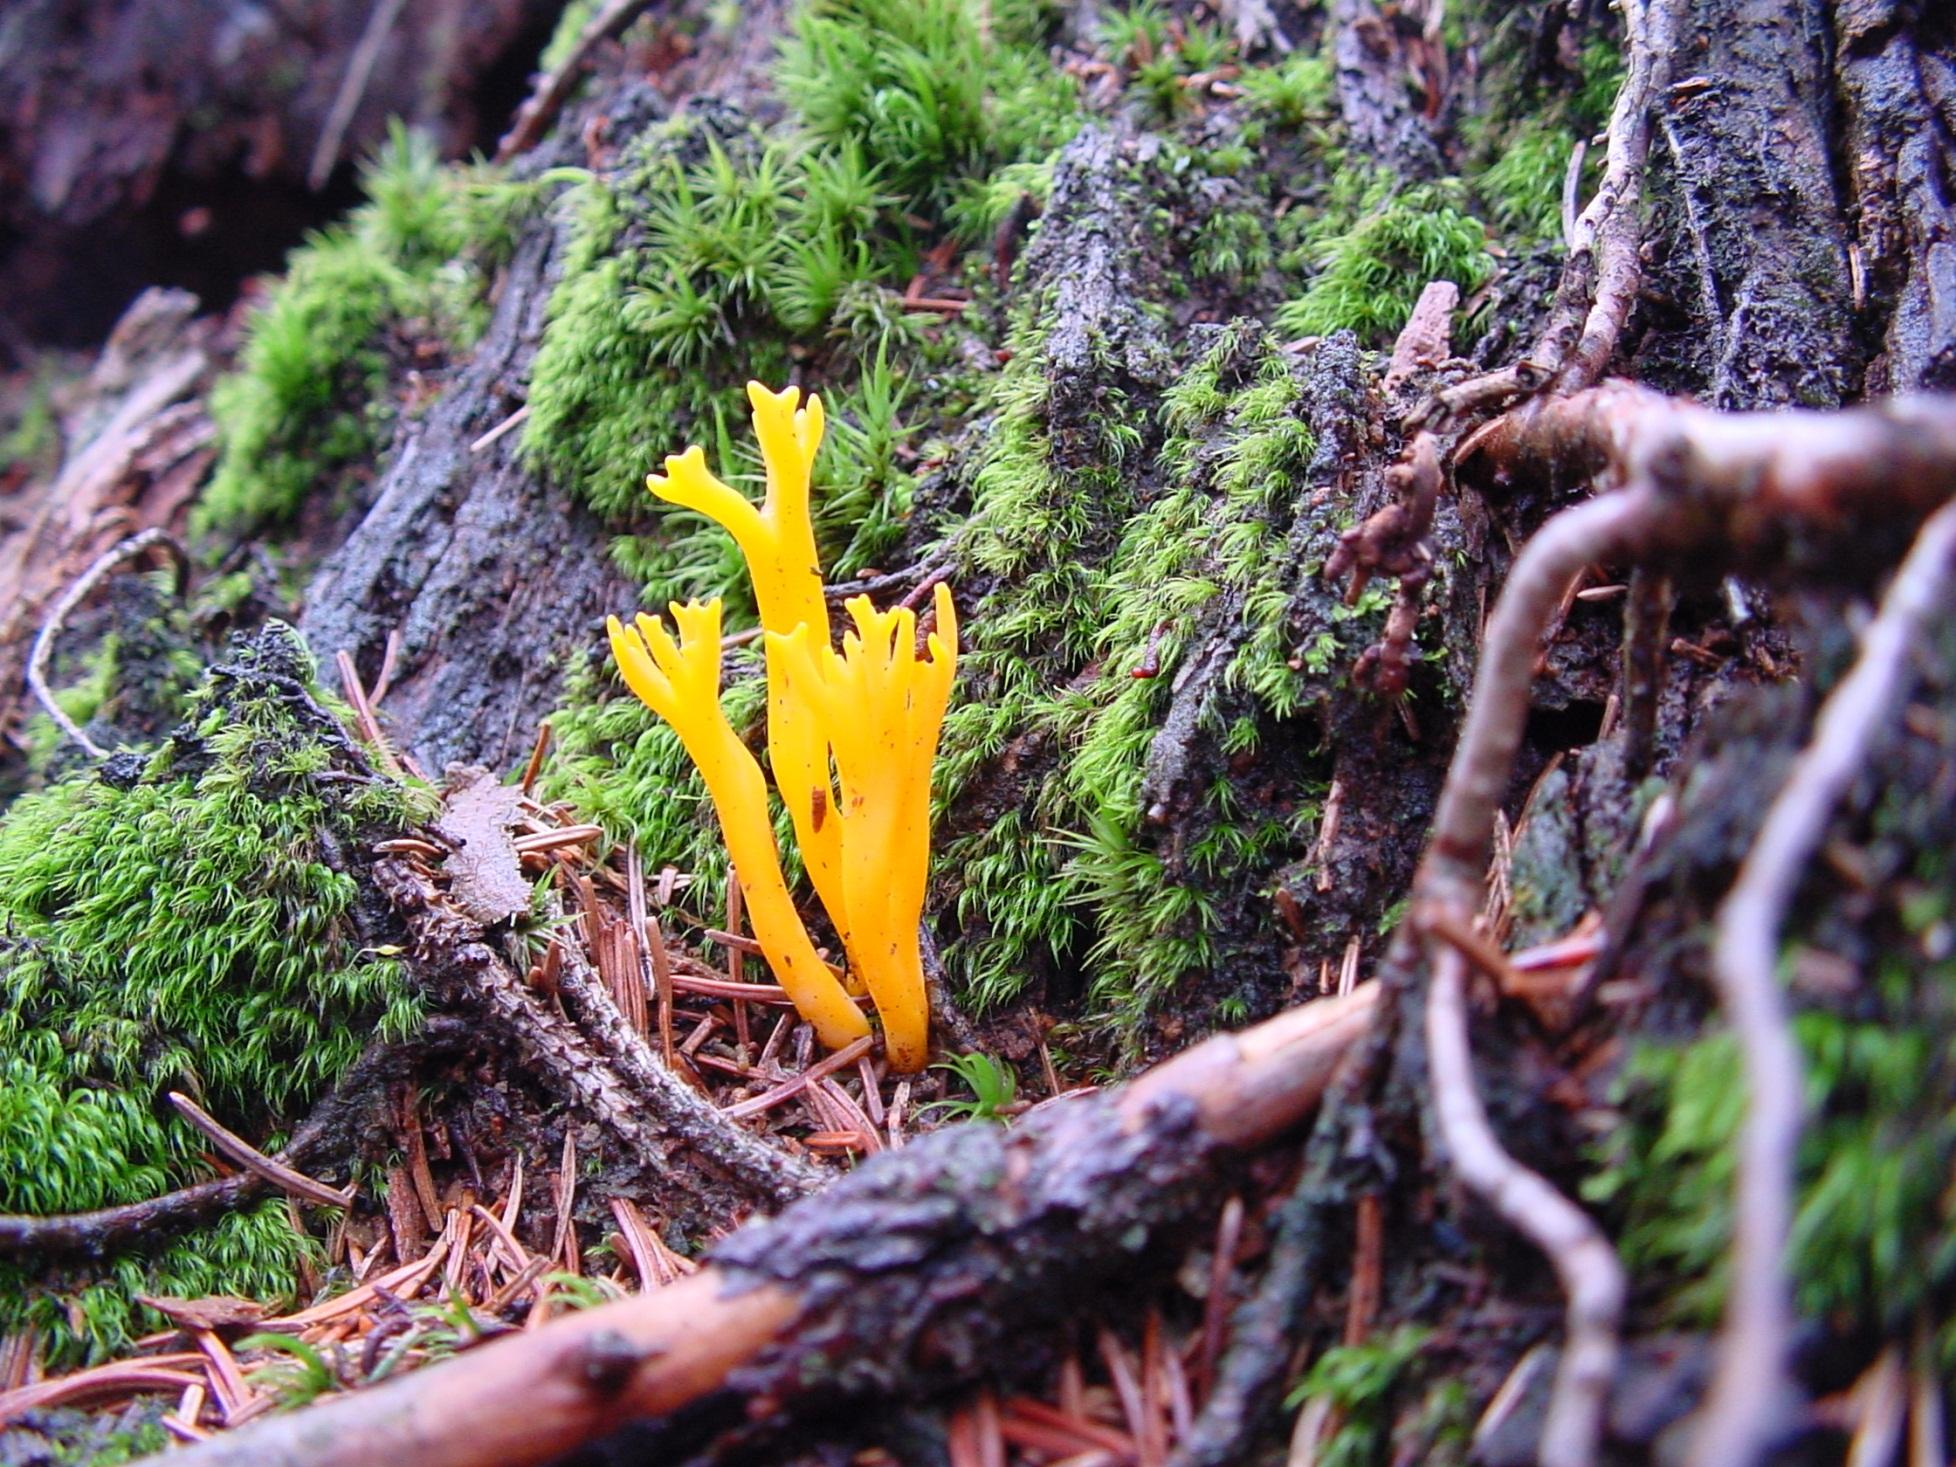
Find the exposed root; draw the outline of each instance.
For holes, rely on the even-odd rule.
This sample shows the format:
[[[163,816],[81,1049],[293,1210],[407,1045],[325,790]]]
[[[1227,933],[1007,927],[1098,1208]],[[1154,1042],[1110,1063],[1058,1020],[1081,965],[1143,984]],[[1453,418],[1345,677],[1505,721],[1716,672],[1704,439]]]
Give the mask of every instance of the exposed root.
[[[1632,573],[1625,613],[1623,655],[1624,764],[1627,775],[1635,780],[1648,772],[1653,758],[1663,681],[1672,589],[1669,576],[1641,567]]]
[[[1596,1461],[1604,1408],[1618,1357],[1617,1327],[1626,1291],[1625,1273],[1612,1245],[1597,1223],[1545,1180],[1510,1156],[1493,1133],[1474,1083],[1468,1036],[1465,959],[1455,947],[1440,944],[1432,953],[1432,974],[1426,1000],[1426,1034],[1435,1118],[1452,1164],[1466,1184],[1549,1258],[1567,1299],[1566,1336],[1538,1452],[1543,1467],[1579,1467]]]
[[[1574,506],[1551,519],[1524,548],[1489,619],[1474,692],[1435,817],[1433,833],[1415,886],[1421,903],[1435,903],[1469,919],[1476,908],[1496,812],[1505,793],[1524,731],[1541,639],[1556,614],[1567,587],[1584,567],[1598,560],[1635,561],[1670,508],[1664,496],[1647,484]]]
[[[188,575],[188,558],[181,544],[164,529],[150,528],[129,537],[99,556],[61,596],[48,614],[34,642],[26,673],[28,685],[50,718],[63,733],[95,759],[106,758],[108,753],[93,741],[61,708],[46,680],[54,643],[75,607],[116,568],[154,546],[163,546],[175,566],[180,590]]]
[[[1534,356],[1549,374],[1551,390],[1562,394],[1590,386],[1599,380],[1614,354],[1639,288],[1642,233],[1639,203],[1651,132],[1651,112],[1669,81],[1673,51],[1677,44],[1682,0],[1626,0],[1627,73],[1610,118],[1604,176],[1595,196],[1576,218],[1571,233],[1569,255],[1556,305]]]
[[[1772,1411],[1784,1378],[1793,1310],[1785,1270],[1803,1097],[1803,1068],[1776,972],[1781,924],[1808,862],[1824,838],[1835,807],[1856,778],[1909,686],[1911,653],[1944,604],[1956,558],[1956,502],[1927,520],[1862,639],[1859,659],[1820,708],[1813,736],[1772,805],[1719,915],[1712,971],[1742,1054],[1749,1098],[1738,1149],[1731,1287],[1712,1387],[1692,1449],[1692,1462],[1710,1467],[1755,1462],[1772,1442]]]
[[[1608,1239],[1586,1213],[1506,1152],[1490,1127],[1473,1078],[1466,1019],[1465,960],[1457,947],[1426,931],[1442,913],[1463,930],[1471,925],[1495,820],[1522,737],[1541,640],[1575,575],[1595,560],[1631,558],[1666,505],[1654,488],[1643,486],[1582,504],[1555,517],[1523,549],[1489,623],[1474,695],[1436,815],[1434,831],[1416,883],[1415,926],[1420,929],[1431,967],[1426,1030],[1436,1120],[1453,1164],[1471,1190],[1548,1255],[1567,1298],[1567,1337],[1545,1424],[1539,1460],[1556,1467],[1593,1463],[1616,1354],[1616,1326],[1625,1290],[1622,1268]]]
[[[1594,479],[1608,485],[1643,480],[1661,487],[1670,506],[1661,524],[1653,524],[1651,551],[1674,556],[1712,545],[1727,566],[1783,565],[1795,529],[1809,528],[1852,548],[1864,530],[1917,523],[1949,498],[1956,469],[1956,399],[1934,395],[1905,396],[1842,412],[1797,411],[1720,413],[1622,381],[1611,381],[1561,399],[1537,399],[1484,426],[1461,445],[1454,460],[1457,479],[1567,487]]]
[[[1326,563],[1326,576],[1334,580],[1350,573],[1345,602],[1353,604],[1375,573],[1396,576],[1399,589],[1381,641],[1364,651],[1353,671],[1354,684],[1392,697],[1404,692],[1410,678],[1414,636],[1423,606],[1422,591],[1432,572],[1433,554],[1427,538],[1439,496],[1445,484],[1436,437],[1423,431],[1414,438],[1403,460],[1386,472],[1395,499],[1344,535]]]
[[[1488,624],[1476,685],[1416,883],[1413,918],[1433,966],[1427,1025],[1437,1117],[1464,1180],[1548,1254],[1569,1297],[1569,1336],[1553,1391],[1541,1450],[1543,1462],[1593,1462],[1623,1286],[1609,1243],[1585,1214],[1501,1150],[1474,1089],[1466,1032],[1464,956],[1432,932],[1436,914],[1464,927],[1475,909],[1496,818],[1522,739],[1541,642],[1576,574],[1595,561],[1666,571],[1689,557],[1725,565],[1782,561],[1797,534],[1811,531],[1836,544],[1865,526],[1913,522],[1944,504],[1956,486],[1956,402],[1931,398],[1904,399],[1848,413],[1715,414],[1618,382],[1564,398],[1537,400],[1477,432],[1462,456],[1502,478],[1598,478],[1628,486],[1555,515],[1522,550]],[[1792,1144],[1797,1137],[1800,1072],[1780,1015],[1773,966],[1778,915],[1899,679],[1910,633],[1933,606],[1956,534],[1956,511],[1939,509],[1883,607],[1884,636],[1863,651],[1868,681],[1837,694],[1812,754],[1823,771],[1796,782],[1784,835],[1770,825],[1757,846],[1759,896],[1737,892],[1739,936],[1720,936],[1746,964],[1728,1001],[1747,1044],[1757,1040],[1768,1089],[1744,1141],[1756,1181],[1754,1235],[1738,1239],[1741,1268],[1754,1265],[1763,1343],[1781,1348],[1761,1383],[1757,1339],[1728,1328],[1727,1361],[1742,1377],[1727,1448],[1699,1448],[1701,1463],[1745,1460],[1779,1367],[1788,1311],[1781,1280]]]
[[[1611,114],[1603,178],[1595,195],[1568,227],[1568,252],[1555,301],[1537,343],[1524,361],[1443,389],[1415,416],[1416,423],[1458,422],[1536,391],[1562,396],[1599,382],[1614,356],[1640,287],[1642,230],[1640,199],[1651,134],[1651,114],[1669,80],[1673,53],[1677,44],[1682,0],[1626,0],[1627,60],[1625,78]]]

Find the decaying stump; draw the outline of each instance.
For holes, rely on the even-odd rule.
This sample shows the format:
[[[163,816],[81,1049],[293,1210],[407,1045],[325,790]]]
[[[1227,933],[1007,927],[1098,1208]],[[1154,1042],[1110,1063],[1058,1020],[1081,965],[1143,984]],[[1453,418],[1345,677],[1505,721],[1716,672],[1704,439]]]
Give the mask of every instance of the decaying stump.
[[[1120,1065],[1249,1017],[1280,1017],[1149,1070],[1126,1091],[920,1142],[831,1184],[706,1104],[578,949],[526,965],[504,917],[457,917],[420,849],[363,865],[386,928],[443,1008],[477,1024],[476,1060],[516,1076],[597,1142],[604,1200],[642,1203],[697,1239],[756,1208],[788,1210],[725,1241],[695,1279],[194,1450],[200,1461],[327,1461],[314,1441],[406,1463],[480,1461],[488,1422],[508,1460],[540,1460],[649,1414],[597,1454],[778,1459],[844,1399],[876,1403],[864,1444],[913,1402],[1028,1374],[1059,1311],[1120,1317],[1130,1274],[1173,1269],[1188,1228],[1214,1224],[1230,1146],[1268,1143],[1316,1102],[1324,1075],[1286,1088],[1281,1122],[1239,1133],[1258,1037],[1377,1006],[1378,1022],[1311,1122],[1301,1168],[1267,1167],[1260,1266],[1213,1345],[1211,1389],[1174,1449],[1188,1467],[1268,1454],[1284,1386],[1426,1328],[1430,1350],[1359,1407],[1319,1384],[1297,1451],[1379,1423],[1487,1461],[1760,1460],[1791,1441],[1833,1442],[1810,1398],[1915,1370],[1948,1314],[1946,1276],[1894,1318],[1874,1283],[1819,1312],[1780,1265],[1797,1215],[1857,1104],[1946,1172],[1956,1080],[1925,1060],[1921,1094],[1884,1112],[1859,1064],[1885,1032],[1944,1046],[1951,1020],[1936,994],[1953,655],[1934,627],[1948,595],[1949,401],[1854,404],[1956,381],[1956,248],[1945,181],[1956,171],[1956,35],[1931,5],[1646,0],[1509,17],[1342,0],[1320,8],[1228,6],[1249,47],[1229,65],[1160,77],[1207,15],[1190,5],[1116,55],[1079,14],[1041,32],[1041,59],[1079,79],[1090,116],[999,186],[1019,191],[972,252],[943,216],[912,213],[916,279],[878,284],[872,305],[928,327],[939,353],[915,365],[915,495],[869,584],[906,594],[948,575],[975,644],[964,696],[1003,721],[956,749],[932,922],[955,984],[994,1001],[976,1032],[1008,1060]],[[547,207],[523,219],[479,340],[396,431],[374,489],[304,592],[305,635],[386,692],[380,722],[430,772],[461,759],[513,771],[562,695],[563,664],[638,594],[607,556],[609,524],[518,443],[573,219]],[[1397,351],[1390,332],[1271,330],[1401,190],[1472,211],[1504,139],[1470,140],[1469,121],[1561,105],[1599,46],[1623,62],[1606,138],[1560,134],[1560,280],[1524,258],[1558,232],[1509,239],[1494,283],[1412,280]],[[787,121],[763,76],[784,15],[755,5],[729,27],[616,42],[609,10],[576,54],[590,87],[551,86],[509,146],[520,177],[571,167],[615,180],[675,116],[735,155]],[[202,468],[214,331],[163,301],[174,336],[39,500],[9,564],[28,568],[52,543],[75,571],[123,529],[97,510],[168,519]],[[1678,1057],[1725,1041],[1732,1132],[1694,1153],[1664,1130],[1691,1101]],[[1282,132],[1257,77],[1285,46],[1327,62],[1290,97],[1309,126]],[[1803,1020],[1829,1026],[1845,1082],[1800,1114]],[[814,330],[775,359],[812,382],[860,380],[839,335]],[[0,655],[17,658],[66,578],[24,570]],[[1956,1222],[1919,1198],[1894,1230],[1928,1255]],[[1868,1385],[1846,1430],[1875,1442],[1905,1408]],[[1671,1195],[1648,1175],[1654,1131],[1682,1150]],[[1690,1206],[1714,1257],[1692,1255],[1668,1206]],[[713,431],[703,417],[644,447],[647,461]],[[1146,525],[1189,553],[1152,559],[1129,542]],[[1333,240],[1308,229],[1344,206],[1357,212]],[[984,953],[1021,965],[987,989]],[[1119,778],[1081,755],[1119,744]],[[734,310],[723,341],[765,330]],[[1761,827],[1799,851],[1776,864]]]

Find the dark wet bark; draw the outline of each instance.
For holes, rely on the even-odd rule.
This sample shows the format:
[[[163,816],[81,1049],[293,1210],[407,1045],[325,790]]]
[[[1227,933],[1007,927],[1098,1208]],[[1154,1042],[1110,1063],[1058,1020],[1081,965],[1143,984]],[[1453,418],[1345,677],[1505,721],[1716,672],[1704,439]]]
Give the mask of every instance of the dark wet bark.
[[[345,166],[383,138],[389,117],[429,130],[448,154],[465,152],[499,121],[558,8],[544,0],[375,0],[369,5],[317,0],[261,5],[229,0],[21,0],[0,17],[0,359],[36,340],[79,346],[94,341],[141,287],[166,282],[188,287],[218,305],[249,272],[274,268],[306,229],[330,219],[346,202]]]
[[[554,706],[564,654],[599,644],[605,611],[632,605],[634,592],[612,569],[605,532],[563,489],[542,483],[518,458],[519,432],[508,432],[481,449],[472,446],[521,407],[524,375],[540,335],[558,235],[546,224],[526,236],[504,274],[490,330],[425,418],[404,425],[366,516],[321,568],[305,595],[301,630],[320,658],[349,651],[369,685],[380,675],[390,634],[399,633],[387,708],[409,750],[433,773],[454,760],[504,766],[532,741],[541,718]]]
[[[1855,337],[1848,251],[1849,230],[1838,182],[1839,135],[1826,7],[1814,0],[1703,0],[1687,10],[1669,90],[1661,102],[1653,178],[1669,204],[1670,283],[1682,294],[1697,337],[1694,350],[1705,397],[1722,408],[1747,409],[1778,405],[1837,406],[1857,393],[1862,373]]]

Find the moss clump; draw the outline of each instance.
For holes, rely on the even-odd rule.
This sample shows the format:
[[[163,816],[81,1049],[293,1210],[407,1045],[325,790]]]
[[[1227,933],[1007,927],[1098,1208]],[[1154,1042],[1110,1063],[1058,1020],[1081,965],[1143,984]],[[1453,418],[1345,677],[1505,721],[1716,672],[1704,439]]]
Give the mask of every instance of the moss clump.
[[[1102,48],[1125,76],[1129,92],[1156,121],[1171,121],[1195,107],[1195,95],[1190,89],[1190,79],[1234,62],[1237,50],[1217,26],[1175,17],[1153,0],[1146,0],[1126,10],[1110,13],[1103,19],[1098,38]]]
[[[1278,312],[1278,330],[1294,336],[1323,335],[1348,328],[1372,345],[1384,345],[1404,323],[1425,284],[1434,280],[1451,280],[1468,294],[1485,281],[1495,266],[1482,224],[1467,212],[1465,191],[1456,179],[1407,186],[1392,173],[1349,165],[1335,176],[1326,206],[1303,224],[1302,235],[1288,262],[1309,273],[1305,292]]]
[[[1238,83],[1253,113],[1260,119],[1294,130],[1327,119],[1332,111],[1334,78],[1330,61],[1326,56],[1299,50],[1270,66],[1248,68]]]
[[[651,604],[743,585],[738,556],[729,537],[699,516],[654,508],[643,487],[646,474],[688,442],[706,440],[732,481],[759,475],[750,449],[736,449],[724,415],[745,380],[787,381],[791,342],[832,343],[830,380],[844,389],[825,393],[838,442],[823,456],[818,531],[832,573],[847,576],[887,549],[908,505],[909,479],[895,464],[903,396],[894,362],[914,356],[914,337],[899,308],[875,309],[888,284],[914,267],[915,255],[895,206],[854,145],[806,150],[768,141],[738,119],[704,116],[646,137],[618,175],[582,187],[566,266],[533,369],[525,450],[620,528],[657,524],[657,533],[621,538],[615,547],[620,566],[644,584]]]
[[[69,1408],[34,1412],[25,1427],[10,1430],[0,1437],[0,1448],[11,1467],[115,1467],[168,1450],[174,1440],[160,1422],[168,1405],[154,1396],[139,1399],[114,1414]]]
[[[1293,365],[1248,321],[1227,328],[1164,398],[1155,423],[1125,423],[1111,390],[1095,403],[1099,442],[1055,441],[1038,349],[1022,349],[1001,379],[1000,406],[973,477],[973,513],[959,548],[972,580],[998,578],[971,618],[961,698],[945,723],[946,809],[985,804],[984,785],[1007,755],[1031,784],[1018,808],[946,844],[944,866],[958,873],[958,940],[946,958],[980,1006],[1009,1000],[1036,970],[1074,959],[1085,969],[1089,1012],[1121,1029],[1219,961],[1227,913],[1240,909],[1317,816],[1307,789],[1295,786],[1271,802],[1246,800],[1223,768],[1332,684],[1292,662],[1300,634],[1295,596],[1337,532],[1328,513],[1312,545],[1291,520],[1295,490],[1317,447]],[[1195,808],[1170,845],[1149,808],[1173,780],[1154,765],[1186,658],[1200,651],[1194,718],[1168,742],[1210,751],[1184,771],[1175,795]],[[1156,441],[1155,474],[1143,472],[1146,436]]]
[[[1337,1345],[1324,1351],[1289,1395],[1285,1405],[1299,1408],[1311,1401],[1328,1402],[1335,1410],[1335,1427],[1315,1459],[1331,1467],[1362,1467],[1384,1456],[1394,1399],[1408,1370],[1417,1361],[1431,1331],[1411,1326],[1403,1326],[1359,1345]],[[1452,1403],[1443,1402],[1436,1415],[1444,1420]]]
[[[1609,33],[1598,31],[1583,38],[1570,66],[1552,58],[1566,48],[1544,48],[1520,12],[1511,9],[1491,15],[1482,54],[1485,79],[1482,103],[1463,118],[1461,129],[1468,153],[1467,181],[1471,194],[1516,247],[1559,240],[1565,183],[1578,143],[1602,131],[1622,82],[1624,65],[1620,45]],[[1578,206],[1587,199],[1599,177],[1602,148],[1591,148],[1578,185]]]
[[[812,136],[832,146],[853,144],[882,178],[916,209],[934,217],[962,190],[1000,166],[1042,156],[1065,142],[1078,127],[1077,85],[1054,70],[1041,46],[1057,7],[1040,0],[1009,0],[981,9],[965,0],[808,0],[795,11],[776,80]]]
[[[1949,1195],[1949,1178],[1956,1161],[1956,1053],[1929,1028],[1856,1021],[1817,1011],[1799,1015],[1794,1025],[1819,1111],[1804,1131],[1799,1158],[1800,1186],[1788,1264],[1800,1309],[1810,1317],[1903,1335],[1918,1307],[1956,1281],[1956,1199]],[[1746,1091],[1736,1045],[1728,1034],[1715,1034],[1684,1045],[1647,1045],[1637,1052],[1624,1073],[1623,1102],[1635,1123],[1614,1135],[1585,1195],[1621,1211],[1625,1259],[1637,1272],[1667,1280],[1665,1309],[1684,1323],[1710,1325],[1723,1307],[1731,1229],[1734,1165]],[[1956,965],[1947,965],[1935,981],[1956,987]]]
[[[967,0],[813,0],[797,9],[776,76],[796,115],[766,135],[727,108],[703,107],[635,140],[617,172],[580,188],[567,258],[533,370],[525,450],[622,531],[642,531],[654,521],[642,482],[663,456],[694,440],[719,445],[724,472],[754,468],[723,416],[744,380],[797,381],[823,392],[847,454],[829,453],[826,466],[854,479],[832,485],[819,527],[832,574],[848,575],[893,543],[907,503],[907,479],[893,470],[898,378],[920,367],[921,333],[893,291],[917,272],[918,224],[951,214],[961,231],[985,227],[1016,201],[1024,172],[1078,126],[1074,83],[1055,76],[1032,38],[1045,21],[1031,7],[993,7],[988,35]],[[625,534],[614,544],[620,569],[644,583],[650,603],[739,585],[738,562],[725,536],[696,517],[661,513],[656,534]]]
[[[1499,156],[1474,178],[1474,191],[1485,203],[1492,220],[1514,240],[1532,242],[1558,238],[1561,231],[1562,197],[1575,142],[1566,129],[1537,120],[1518,124],[1505,136]]]
[[[318,710],[308,659],[290,631],[276,626],[207,677],[183,725],[146,762],[124,755],[101,776],[79,776],[17,802],[0,823],[0,908],[8,934],[0,951],[0,1211],[51,1215],[144,1200],[202,1176],[204,1139],[161,1104],[163,1091],[180,1088],[236,1129],[265,1142],[354,1059],[375,1034],[405,1035],[419,1013],[398,965],[362,951],[349,922],[358,887],[336,855],[410,820],[408,796],[366,775],[334,722]],[[112,1259],[103,1270],[30,1277],[11,1263],[0,1269],[0,1331],[36,1325],[55,1356],[112,1352],[138,1327],[132,1293],[280,1295],[304,1244],[277,1202],[240,1212],[159,1250]]]
[[[55,391],[73,370],[51,355],[32,361],[22,382],[17,380],[0,399],[0,485],[9,485],[12,480],[53,473],[59,464],[61,452],[61,429],[55,405]]]
[[[202,679],[206,639],[201,629],[206,617],[217,613],[234,578],[220,578],[187,605],[177,600],[167,572],[120,576],[111,583],[107,608],[84,619],[95,624],[62,639],[49,671],[57,705],[101,747],[153,742],[184,717],[188,695]],[[45,713],[37,712],[27,720],[22,774],[27,787],[38,788],[58,776],[84,768],[86,755]]]
[[[384,442],[382,410],[388,382],[418,338],[465,346],[483,329],[489,276],[512,244],[514,220],[537,198],[535,186],[510,182],[484,168],[444,168],[427,139],[395,126],[387,143],[362,169],[367,201],[344,222],[314,235],[290,257],[287,272],[253,314],[239,370],[216,384],[210,400],[220,448],[216,470],[192,517],[198,534],[242,534],[261,524],[281,521],[350,466],[367,463]]]

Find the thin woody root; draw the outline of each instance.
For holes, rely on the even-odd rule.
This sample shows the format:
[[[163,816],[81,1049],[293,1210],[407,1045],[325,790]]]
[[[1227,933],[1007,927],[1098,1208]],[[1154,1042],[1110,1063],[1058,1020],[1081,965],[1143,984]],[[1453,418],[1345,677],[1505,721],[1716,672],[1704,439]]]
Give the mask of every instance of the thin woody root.
[[[1544,1180],[1508,1155],[1491,1129],[1474,1083],[1465,1006],[1473,911],[1494,828],[1522,739],[1541,641],[1575,576],[1598,561],[1663,573],[1689,555],[1737,564],[1783,561],[1788,524],[1852,542],[1867,525],[1930,518],[1870,633],[1856,672],[1829,703],[1809,756],[1772,816],[1721,921],[1719,983],[1759,1084],[1742,1146],[1739,1274],[1721,1370],[1708,1428],[1694,1458],[1704,1464],[1751,1460],[1779,1377],[1790,1310],[1782,1274],[1792,1152],[1799,1134],[1799,1071],[1772,972],[1778,925],[1793,886],[1895,696],[1910,641],[1934,610],[1956,542],[1956,404],[1937,398],[1902,399],[1846,413],[1716,414],[1614,382],[1560,399],[1536,399],[1478,432],[1461,457],[1506,478],[1551,479],[1569,472],[1622,487],[1554,516],[1522,550],[1488,624],[1476,686],[1414,888],[1414,930],[1432,968],[1426,1022],[1435,1111],[1444,1143],[1465,1184],[1548,1255],[1568,1300],[1568,1335],[1544,1426],[1540,1461],[1576,1467],[1596,1461],[1625,1285],[1620,1261],[1596,1224]]]
[[[112,571],[154,546],[162,547],[175,565],[180,592],[188,576],[189,560],[181,544],[163,528],[149,528],[127,538],[100,555],[62,595],[47,616],[32,646],[26,677],[30,689],[56,727],[94,759],[105,759],[109,752],[97,744],[61,709],[46,678],[55,642],[73,611]]]
[[[1639,202],[1651,135],[1651,113],[1668,83],[1679,27],[1680,0],[1626,0],[1627,59],[1624,82],[1612,109],[1602,181],[1590,202],[1566,224],[1567,254],[1555,301],[1541,336],[1523,361],[1442,389],[1420,410],[1415,425],[1466,421],[1540,391],[1564,395],[1596,384],[1613,358],[1640,288],[1642,229]]]
[[[1781,929],[1795,890],[1834,813],[1909,688],[1911,655],[1945,603],[1956,550],[1956,502],[1941,508],[1925,523],[1862,639],[1859,658],[1825,701],[1816,719],[1814,733],[1774,802],[1720,910],[1712,960],[1714,981],[1740,1047],[1748,1091],[1737,1164],[1731,1288],[1710,1392],[1690,1458],[1701,1467],[1753,1462],[1770,1444],[1770,1421],[1786,1365],[1794,1316],[1785,1262],[1792,1219],[1796,1154],[1802,1122],[1803,1066],[1776,971]]]

